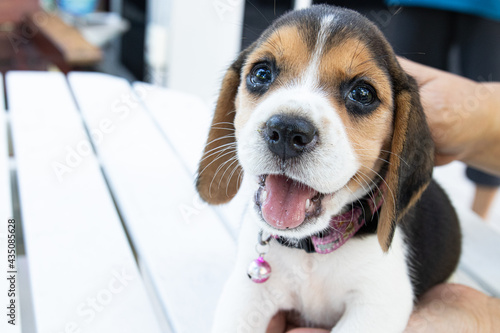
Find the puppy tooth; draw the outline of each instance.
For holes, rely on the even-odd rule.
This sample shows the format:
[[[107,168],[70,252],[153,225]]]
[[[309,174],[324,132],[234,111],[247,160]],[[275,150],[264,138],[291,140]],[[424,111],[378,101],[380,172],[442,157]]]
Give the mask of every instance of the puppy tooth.
[[[310,199],[307,199],[305,205],[305,209],[308,210],[310,208],[311,204]]]
[[[261,196],[261,202],[265,201],[267,197],[267,191],[265,190],[263,190]]]

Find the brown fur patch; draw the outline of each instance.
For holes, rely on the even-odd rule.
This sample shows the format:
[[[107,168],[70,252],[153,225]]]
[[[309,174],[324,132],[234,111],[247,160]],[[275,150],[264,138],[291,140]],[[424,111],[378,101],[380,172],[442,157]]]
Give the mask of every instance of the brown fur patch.
[[[293,26],[285,26],[274,31],[272,35],[252,52],[247,59],[247,63],[242,72],[244,78],[248,74],[253,66],[260,61],[274,59],[280,71],[277,84],[273,84],[274,87],[278,87],[298,77],[308,65],[311,55],[309,51],[306,42],[300,38],[300,34],[297,27]]]
[[[233,69],[229,69],[224,78],[216,109],[202,159],[200,162],[197,181],[197,188],[202,199],[211,204],[221,204],[230,201],[238,191],[240,178],[242,170],[236,158],[236,151],[234,135],[234,123],[235,109],[234,102],[237,89],[239,82],[239,74]]]
[[[261,97],[254,94],[249,93],[246,88],[246,78],[252,69],[254,65],[265,60],[273,60],[280,71],[279,75],[264,96],[271,94],[274,91],[290,83],[298,78],[308,65],[311,57],[307,44],[301,37],[297,27],[293,26],[284,26],[273,32],[268,39],[258,46],[254,50],[248,57],[245,65],[242,70],[242,76],[241,85],[237,96],[238,114],[236,120],[236,128],[243,128],[250,116],[253,110]]]
[[[401,161],[400,156],[403,150],[406,136],[410,106],[410,95],[406,92],[402,92],[398,98],[396,104],[397,113],[394,122],[394,130],[392,140],[390,162],[386,178],[388,189],[388,194],[382,208],[377,232],[377,236],[380,244],[384,252],[388,251],[392,238],[397,217],[397,198],[399,186],[399,172]]]
[[[431,139],[420,102],[416,85],[410,77],[409,89],[403,91],[396,97],[394,129],[391,147],[391,155],[386,180],[390,193],[394,198],[387,196],[381,211],[377,233],[379,243],[384,251],[388,250],[393,237],[395,225],[416,202],[426,188],[431,179],[433,164],[432,157],[433,153],[432,144],[428,145]],[[418,152],[423,149],[420,154]]]
[[[385,71],[379,67],[374,56],[364,42],[359,40],[350,38],[332,47],[321,57],[321,61],[318,72],[320,75],[320,84],[327,91],[338,91],[339,85],[344,82],[356,77],[360,77],[366,79],[376,90],[381,101],[381,105],[385,105],[387,107],[391,107],[392,101],[392,88],[389,76]]]
[[[388,145],[392,131],[392,96],[391,83],[387,74],[378,65],[369,49],[361,40],[349,39],[329,49],[322,57],[318,72],[320,73],[320,83],[324,90],[330,93],[330,101],[335,107],[345,127],[352,146],[362,166],[357,175],[349,182],[348,186],[353,192],[361,187],[367,188],[372,181],[376,181],[379,176],[377,174],[384,161],[380,159],[380,151],[383,147]],[[339,89],[342,83],[351,81],[355,78],[362,78],[373,86],[381,103],[373,113],[360,117],[354,117],[346,110],[344,98]]]

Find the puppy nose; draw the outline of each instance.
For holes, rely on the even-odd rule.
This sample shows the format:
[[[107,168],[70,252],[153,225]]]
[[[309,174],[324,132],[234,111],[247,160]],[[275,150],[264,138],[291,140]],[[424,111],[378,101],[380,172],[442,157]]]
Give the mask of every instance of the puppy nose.
[[[306,119],[299,117],[280,115],[273,115],[266,123],[264,136],[268,146],[271,151],[283,159],[286,159],[298,156],[308,148],[312,148],[316,142],[316,128]]]

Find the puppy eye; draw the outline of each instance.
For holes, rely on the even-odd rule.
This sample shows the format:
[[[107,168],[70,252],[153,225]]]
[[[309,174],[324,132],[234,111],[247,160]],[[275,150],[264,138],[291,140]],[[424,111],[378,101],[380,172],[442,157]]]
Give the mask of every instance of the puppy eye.
[[[359,85],[351,89],[347,96],[351,101],[357,102],[363,105],[363,106],[367,106],[373,103],[376,99],[376,95],[374,90],[371,86],[365,85]]]
[[[259,67],[254,70],[253,78],[253,82],[257,84],[269,84],[272,82],[273,78],[272,72],[270,68],[266,66],[262,66],[264,67]]]
[[[261,94],[267,91],[270,85],[274,80],[276,76],[276,71],[272,68],[274,68],[271,64],[265,63],[261,63],[254,66],[247,77],[247,87],[250,92]]]
[[[351,83],[347,82],[341,86],[341,89],[344,93],[344,99],[346,108],[348,112],[354,116],[360,116],[367,115],[377,109],[380,104],[375,88],[366,82],[367,81],[357,80],[357,82]]]

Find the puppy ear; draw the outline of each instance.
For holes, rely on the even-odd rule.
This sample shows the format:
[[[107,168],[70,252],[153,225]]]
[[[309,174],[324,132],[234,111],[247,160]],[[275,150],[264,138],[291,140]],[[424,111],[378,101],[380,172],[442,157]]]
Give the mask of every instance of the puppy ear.
[[[384,252],[388,251],[393,238],[396,225],[409,209],[419,198],[431,180],[434,163],[434,146],[419,97],[418,87],[414,79],[399,69],[400,73],[399,77],[404,83],[395,84],[396,95],[395,100],[395,113],[393,125],[394,127],[388,169],[385,179],[388,188],[385,194],[384,203],[381,210],[377,232],[378,240]]]
[[[234,121],[236,111],[235,104],[235,100],[238,89],[240,83],[241,69],[246,57],[253,47],[253,45],[241,52],[236,61],[230,66],[225,75],[222,84],[207,141],[199,166],[196,187],[202,199],[211,204],[221,204],[229,202],[236,194],[240,186],[240,180],[242,176],[242,169],[237,158],[235,134]]]

